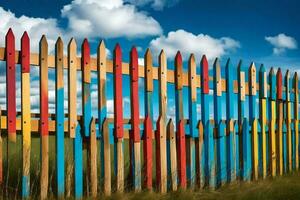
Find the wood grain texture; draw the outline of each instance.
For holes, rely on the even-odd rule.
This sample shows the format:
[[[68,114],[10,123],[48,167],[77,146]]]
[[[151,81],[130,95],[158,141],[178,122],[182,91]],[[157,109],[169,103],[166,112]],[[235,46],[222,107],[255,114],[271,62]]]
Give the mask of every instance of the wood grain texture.
[[[68,46],[68,115],[68,121],[69,119],[68,128],[69,135],[71,138],[75,138],[77,123],[77,67],[76,69],[77,63],[76,55],[77,53],[77,47],[76,42],[74,38],[72,38],[69,43]]]
[[[196,157],[195,162],[196,160],[196,169],[197,183],[199,187],[199,188],[203,188],[205,183],[205,160],[204,141],[204,130],[203,126],[202,121],[199,121],[197,126],[198,130],[199,137],[195,141]]]
[[[60,198],[64,196],[65,184],[65,167],[64,152],[65,154],[64,147],[64,110],[64,75],[62,59],[63,59],[63,43],[60,37],[58,39],[55,46],[56,65],[55,72],[55,95],[56,101],[55,101],[56,123],[56,167],[57,171],[56,175],[57,187],[57,194]]]
[[[182,120],[180,120],[177,126],[176,140],[177,152],[178,171],[179,185],[181,189],[186,189],[187,185],[186,168],[186,146],[185,136],[184,125]]]
[[[144,156],[144,179],[144,188],[145,188],[151,191],[152,189],[152,169],[153,165],[152,156],[152,137],[153,133],[152,128],[152,121],[149,116],[150,115],[147,115],[145,121],[144,127],[143,146],[144,152],[143,150]]]
[[[170,119],[167,126],[167,138],[168,142],[169,160],[170,158],[168,169],[170,179],[171,189],[173,191],[177,191],[178,174],[177,171],[177,163],[176,144],[176,137],[174,128],[174,124],[172,120],[173,119]]]
[[[104,165],[103,171],[104,175],[104,195],[108,196],[111,195],[111,155],[111,147],[109,137],[109,132],[108,121],[106,118],[103,123],[102,129],[103,135],[103,148],[104,156],[103,154],[104,160],[102,161],[104,161],[103,165]]]
[[[261,136],[261,149],[260,156],[262,164],[261,174],[262,174],[263,179],[265,179],[267,175],[267,145],[266,136],[267,116],[267,74],[264,65],[262,65],[260,66],[259,75],[259,82],[260,92],[259,97],[260,95],[259,102],[259,110],[261,133],[260,138]]]
[[[286,131],[286,141],[287,157],[287,167],[289,172],[291,172],[293,167],[292,162],[292,136],[291,123],[292,119],[291,112],[290,89],[291,91],[290,78],[290,74],[289,69],[286,73],[284,83],[285,81],[285,88],[286,86],[285,94],[286,92],[285,98],[286,96],[285,101],[286,114],[285,112],[286,119],[285,120],[287,133]]]
[[[13,142],[16,142],[16,76],[15,55],[15,39],[14,34],[11,29],[9,29],[6,35],[5,40],[6,50],[5,48],[6,60],[6,102],[7,116],[8,120],[7,121],[7,125],[8,139]]]
[[[48,60],[47,62],[48,54],[48,45],[47,40],[45,36],[43,36],[40,42],[40,83],[40,120],[41,154],[41,165],[40,188],[40,195],[41,199],[46,199],[48,194],[49,169],[49,149],[48,126]]]
[[[277,97],[276,101],[277,111],[277,136],[276,140],[277,152],[278,157],[277,158],[277,170],[279,174],[279,175],[283,175],[283,167],[284,162],[283,155],[283,128],[284,118],[283,120],[284,114],[283,106],[282,89],[282,73],[280,68],[277,72],[276,78],[277,88]]]
[[[123,143],[123,139],[115,139],[116,157],[116,185],[116,191],[120,193],[123,193],[124,191],[124,154]]]
[[[25,198],[29,197],[30,185],[30,159],[31,137],[31,118],[30,95],[30,41],[28,35],[25,31],[21,39],[21,52],[22,56],[21,65],[22,70],[21,71],[21,110],[22,114],[21,117],[22,123],[21,127],[22,131],[22,144],[23,163],[22,161],[23,168],[22,175],[23,173],[22,182],[22,197]]]
[[[299,133],[299,94],[298,85],[299,81],[298,80],[298,76],[296,72],[293,79],[293,85],[295,93],[293,94],[295,95],[294,100],[294,122],[295,140],[295,162],[296,164],[295,167],[297,171],[299,168]]]
[[[90,125],[90,131],[89,150],[89,176],[91,197],[94,198],[98,197],[97,196],[97,187],[98,183],[97,170],[97,144],[96,131],[95,122],[95,118],[92,118]]]

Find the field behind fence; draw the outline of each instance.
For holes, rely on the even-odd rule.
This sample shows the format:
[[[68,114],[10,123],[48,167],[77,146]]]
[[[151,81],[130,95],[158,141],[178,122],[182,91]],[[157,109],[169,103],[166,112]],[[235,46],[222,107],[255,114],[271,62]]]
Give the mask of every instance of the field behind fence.
[[[26,32],[21,39],[21,51],[16,50],[14,34],[10,28],[6,36],[6,47],[0,47],[0,61],[6,61],[6,107],[0,111],[0,179],[3,195],[9,193],[9,188],[15,188],[17,195],[29,198],[35,190],[43,200],[52,195],[80,198],[84,196],[95,197],[101,194],[108,196],[113,192],[121,192],[148,190],[162,193],[188,188],[194,190],[205,188],[216,189],[227,183],[242,181],[247,182],[283,175],[299,168],[299,85],[297,73],[293,74],[288,71],[283,75],[280,69],[267,71],[262,64],[258,69],[253,62],[247,68],[240,62],[237,67],[232,65],[229,58],[224,69],[220,66],[220,60],[216,58],[211,71],[205,54],[198,63],[193,54],[188,58],[188,71],[184,70],[183,61],[179,50],[174,59],[174,70],[168,69],[166,53],[162,50],[158,58],[152,58],[151,51],[147,50],[144,56],[144,65],[138,65],[139,56],[135,47],[131,48],[129,64],[122,62],[122,51],[119,43],[115,47],[112,60],[107,59],[105,43],[101,41],[97,50],[97,57],[92,59],[89,42],[85,39],[80,47],[81,57],[77,55],[79,49],[74,38],[69,41],[65,56],[63,42],[59,37],[56,43],[54,55],[49,55],[46,36],[41,37],[39,53],[30,53],[30,40]],[[31,68],[35,67],[39,68],[39,113],[33,113],[30,106]],[[49,69],[55,70],[55,113],[49,113]],[[128,89],[123,84],[123,77],[130,75],[130,118],[124,118],[123,92]],[[167,114],[169,89],[168,85],[174,85],[175,120]],[[19,78],[21,83],[21,112],[17,111],[16,93],[18,89],[16,83]],[[113,117],[108,115],[107,102],[107,93],[113,93]],[[91,82],[92,72],[97,76],[97,96],[91,96]],[[107,74],[113,74],[113,90],[108,90]],[[81,75],[81,89],[77,91],[78,71]],[[95,112],[92,107],[92,98],[97,98],[97,108]],[[139,97],[141,80],[144,88],[143,97]],[[153,59],[158,59],[158,67],[153,66]],[[66,114],[64,103],[66,98],[68,103]],[[67,72],[67,89],[65,85],[65,72]],[[154,117],[154,110],[158,110],[158,118]],[[38,151],[39,156],[33,158],[34,151]],[[16,77],[17,70],[21,70],[20,77]],[[201,73],[197,74],[199,63]],[[159,98],[155,104],[155,94]],[[140,115],[143,106],[144,116]],[[79,106],[77,98],[81,98]],[[97,112],[97,118],[92,114]],[[16,161],[18,156],[20,164]]]

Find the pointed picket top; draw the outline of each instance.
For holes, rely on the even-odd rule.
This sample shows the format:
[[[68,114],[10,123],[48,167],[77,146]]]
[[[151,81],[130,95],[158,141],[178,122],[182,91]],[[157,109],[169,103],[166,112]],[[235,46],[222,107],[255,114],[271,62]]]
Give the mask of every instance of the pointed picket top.
[[[106,76],[106,49],[104,41],[105,40],[101,40],[97,48],[97,64],[98,72],[100,73],[99,77],[103,78],[101,71],[102,70],[104,71],[103,75]]]
[[[101,52],[101,51],[105,52],[106,55],[106,48],[104,40],[101,40],[98,46],[97,51],[97,52]]]
[[[226,64],[225,68],[226,72],[227,79],[230,79],[227,77],[231,76],[229,77],[233,76],[232,71],[231,73],[232,67],[230,58],[228,58]]]
[[[208,62],[206,56],[207,55],[203,55],[201,61],[201,73],[202,77],[201,81],[202,93],[205,94],[209,94],[209,69]]]
[[[183,81],[182,82],[183,77],[183,73],[182,58],[180,51],[178,51],[175,57],[175,82],[176,88],[177,90],[181,90],[183,85],[182,83]]]
[[[241,59],[238,64],[238,72],[240,72],[244,71],[243,65],[243,61]]]
[[[254,62],[252,62],[249,68],[249,73],[250,89],[249,87],[250,91],[251,96],[252,95],[256,95],[257,91],[256,82],[256,68]]]
[[[296,71],[293,78],[293,86],[296,94],[300,93],[299,92],[298,89],[299,91],[298,80],[298,75]]]
[[[21,56],[22,54],[21,61],[22,73],[29,73],[30,71],[30,40],[28,35],[26,31],[25,31],[22,36],[21,41]]]
[[[175,138],[174,124],[172,119],[171,118],[168,122],[167,127],[167,138],[170,139],[170,140]]]
[[[214,94],[217,96],[222,96],[222,89],[221,74],[221,70],[220,63],[218,58],[216,58],[214,62],[213,68],[215,69],[213,69],[214,75]]]
[[[199,139],[202,139],[203,141],[204,134],[203,130],[204,131],[203,127],[204,129],[203,125],[202,120],[199,120],[198,124],[197,125],[198,130],[199,134]]]
[[[167,65],[166,60],[166,56],[164,50],[161,50],[160,54],[159,55],[159,64],[161,72],[161,74],[166,74],[166,67]]]
[[[267,74],[265,68],[263,64],[261,64],[259,72],[259,90],[260,98],[267,98]]]
[[[56,47],[63,44],[63,42],[61,38],[62,37],[58,37],[58,38],[55,44],[56,46]]]
[[[277,80],[277,99],[282,100],[282,90],[283,92],[282,87],[282,75],[281,68],[279,68],[277,72],[277,76],[276,74]]]
[[[269,73],[269,78],[270,92],[270,96],[271,100],[276,100],[276,78],[274,68],[272,67]]]
[[[82,81],[85,83],[90,83],[91,81],[91,77],[90,73],[91,69],[90,62],[90,48],[88,40],[85,38],[83,41],[81,48],[82,48],[81,66],[82,70]]]
[[[15,37],[14,34],[11,28],[10,27],[6,35],[6,39],[8,40],[9,39],[13,39],[14,41]]]
[[[76,49],[77,47],[76,41],[75,38],[72,37],[68,44],[68,50],[72,49]]]
[[[239,87],[238,85],[239,93],[239,100],[241,101],[245,101],[246,97],[246,91],[245,76],[245,72],[242,65],[242,60],[240,60],[238,66],[238,81]]]
[[[133,82],[137,82],[138,80],[139,75],[138,72],[138,55],[136,47],[132,47],[132,48],[130,52],[130,71],[131,79]]]
[[[232,94],[234,91],[234,83],[233,70],[232,72],[233,68],[230,60],[230,58],[228,58],[226,64],[225,71],[226,69],[226,84],[227,92]]]
[[[152,60],[152,56],[151,51],[148,47],[144,56],[145,75],[145,79],[146,85],[145,83],[146,91],[148,92],[152,92],[153,90],[153,71],[152,66],[153,68]]]
[[[48,46],[48,44],[47,39],[45,35],[42,35],[41,39],[40,40],[40,45],[45,46],[49,47]]]
[[[285,76],[285,81],[284,79],[285,83],[286,91],[285,90],[286,94],[286,101],[290,101],[290,89],[291,91],[290,84],[290,72],[291,71],[287,70]]]
[[[191,98],[192,102],[195,102],[197,98],[197,94],[196,77],[196,66],[194,54],[191,54],[189,58],[188,65],[188,78],[189,76],[188,80],[191,94]]]

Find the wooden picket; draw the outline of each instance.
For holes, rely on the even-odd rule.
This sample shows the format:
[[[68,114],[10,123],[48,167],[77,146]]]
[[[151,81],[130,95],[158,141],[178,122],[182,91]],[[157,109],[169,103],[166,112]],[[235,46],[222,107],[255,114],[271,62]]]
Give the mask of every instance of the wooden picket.
[[[169,61],[162,49],[158,58],[159,67],[153,66],[151,50],[147,49],[144,58],[144,66],[138,64],[138,49],[134,47],[130,50],[129,63],[122,62],[122,51],[119,43],[115,47],[112,61],[107,58],[105,42],[100,42],[97,48],[97,58],[92,58],[89,41],[85,38],[81,47],[81,57],[77,56],[76,40],[72,38],[68,44],[67,55],[64,55],[64,47],[61,37],[56,40],[54,55],[48,55],[48,45],[46,37],[42,36],[39,45],[39,53],[30,53],[30,38],[25,31],[21,39],[21,51],[16,50],[14,33],[10,28],[5,39],[5,47],[0,47],[0,60],[6,62],[6,110],[0,109],[0,187],[6,187],[4,181],[10,181],[7,174],[14,173],[11,159],[16,160],[18,135],[22,133],[21,198],[30,198],[33,184],[31,170],[32,165],[30,155],[33,150],[31,143],[35,136],[40,139],[39,194],[41,199],[47,199],[52,191],[59,198],[70,197],[73,190],[75,199],[80,199],[85,195],[95,199],[102,193],[107,196],[114,192],[153,190],[163,193],[180,189],[194,189],[205,188],[216,189],[226,183],[264,179],[268,176],[282,175],[299,169],[299,86],[298,75],[287,71],[283,80],[282,69],[271,69],[268,75],[263,64],[257,71],[254,63],[247,69],[239,62],[236,72],[229,58],[226,63],[224,76],[220,59],[216,58],[211,71],[205,54],[199,63],[201,73],[197,75],[197,65],[195,55],[191,54],[187,63],[187,73],[184,69],[185,61],[179,50],[174,58],[174,70],[168,69]],[[32,67],[38,67],[39,71],[40,96],[39,113],[32,113],[30,95],[31,77],[30,71]],[[130,119],[124,119],[123,90],[123,75],[129,75],[130,83],[126,91],[130,90]],[[52,76],[48,74],[51,67],[55,72],[55,113],[49,113],[48,84]],[[168,84],[173,84],[175,89],[175,121],[173,121],[168,110]],[[113,117],[109,117],[107,105],[111,86],[107,74],[113,74]],[[16,83],[19,79],[21,83],[21,112],[17,112]],[[97,83],[97,110],[92,109],[93,105],[92,85]],[[72,143],[72,156],[67,154],[66,136]],[[77,92],[77,72],[81,72],[82,87]],[[3,156],[3,147],[2,140],[7,137],[7,156]],[[50,151],[55,152],[55,165],[49,159]],[[140,82],[144,82],[144,97],[140,95]],[[16,76],[18,64],[22,67],[20,77]],[[50,137],[55,137],[55,149],[52,149]],[[79,106],[76,98],[80,91],[82,102]],[[129,140],[129,152],[124,148],[125,140]],[[130,164],[129,169],[130,176],[125,176],[128,160]],[[64,71],[68,71],[66,88],[64,81]],[[64,103],[68,99],[68,108],[66,115]],[[55,169],[55,176],[53,180],[50,169]],[[154,102],[154,95],[158,93],[158,103]],[[185,87],[188,91],[187,102],[185,102]],[[64,89],[68,89],[68,97],[64,96]],[[82,116],[78,115],[77,110],[82,108]],[[145,112],[144,117],[139,116],[143,109]],[[91,75],[96,71],[97,80]],[[156,92],[155,80],[159,81]],[[52,186],[53,182],[55,186],[54,192]],[[4,192],[9,193],[7,187]],[[85,162],[85,151],[87,158]],[[64,159],[69,156],[69,160]]]

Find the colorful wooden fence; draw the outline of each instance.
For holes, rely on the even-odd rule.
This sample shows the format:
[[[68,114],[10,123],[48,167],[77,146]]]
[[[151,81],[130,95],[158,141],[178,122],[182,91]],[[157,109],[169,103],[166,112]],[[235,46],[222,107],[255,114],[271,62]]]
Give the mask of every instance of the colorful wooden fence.
[[[6,62],[6,110],[2,108],[1,116],[0,161],[0,186],[5,187],[5,177],[10,169],[9,156],[4,160],[3,151],[4,145],[3,138],[7,136],[7,156],[16,149],[17,134],[22,135],[22,175],[20,196],[25,197],[30,196],[32,182],[30,173],[31,161],[30,157],[32,137],[40,137],[40,197],[45,200],[49,195],[50,169],[55,168],[55,194],[59,197],[70,196],[73,190],[75,198],[80,198],[84,195],[95,197],[101,194],[108,195],[114,192],[153,190],[163,193],[189,188],[198,189],[206,187],[216,189],[226,183],[264,179],[299,169],[299,85],[297,73],[292,76],[288,70],[284,78],[279,68],[276,76],[273,67],[268,75],[263,64],[258,70],[253,62],[247,69],[241,61],[235,68],[229,59],[224,67],[220,64],[220,60],[216,59],[211,71],[206,56],[199,61],[201,74],[197,74],[197,61],[194,55],[190,55],[186,72],[180,51],[176,55],[174,62],[175,71],[168,69],[165,52],[162,50],[158,58],[158,67],[153,67],[153,59],[149,48],[145,53],[143,66],[138,64],[138,53],[135,47],[131,49],[129,63],[122,62],[122,51],[119,43],[115,47],[112,60],[107,59],[105,43],[101,41],[97,50],[97,58],[91,58],[89,41],[85,39],[81,47],[81,57],[77,56],[77,44],[73,38],[69,42],[67,55],[64,55],[63,42],[59,37],[55,46],[55,55],[48,55],[48,44],[45,36],[40,40],[40,53],[30,53],[30,40],[26,32],[21,39],[21,51],[15,50],[15,38],[11,28],[6,35],[6,47],[0,49],[0,60]],[[39,67],[40,99],[40,113],[32,113],[30,106],[30,67]],[[48,72],[50,68],[55,68],[55,113],[48,113]],[[122,75],[130,75],[130,119],[124,119]],[[114,118],[108,118],[107,109],[107,80],[107,73],[113,74],[113,86]],[[92,116],[91,76],[93,71],[97,74],[98,101],[97,118]],[[174,84],[175,91],[175,121],[168,119],[168,84]],[[16,112],[16,76],[17,64],[21,65],[21,112]],[[82,116],[77,115],[77,71],[81,71]],[[144,81],[144,104],[145,116],[140,116],[141,100],[139,93],[140,81]],[[66,155],[65,142],[68,138],[73,144],[73,155]],[[49,152],[55,152],[55,166],[50,166]],[[49,137],[55,137],[55,149],[49,149]],[[158,103],[158,120],[154,118],[154,107]],[[64,88],[64,74],[67,70],[68,87]],[[68,100],[68,113],[64,112],[64,99]],[[154,104],[154,92],[158,92],[158,102]],[[154,89],[154,80],[158,80],[158,91]],[[127,177],[125,162],[130,163]],[[188,92],[188,99],[184,101],[185,88]],[[64,89],[68,90],[68,97],[64,97]],[[69,162],[65,161],[66,156],[73,159]],[[125,150],[125,145],[129,145],[129,151]],[[109,135],[112,130],[113,140]],[[184,118],[186,110],[188,119]],[[71,175],[65,175],[71,171]]]

